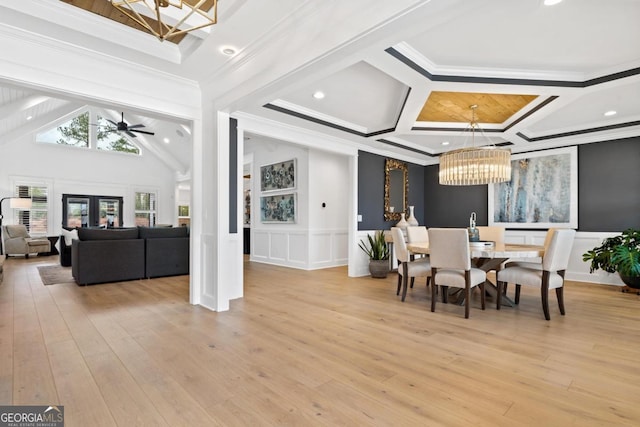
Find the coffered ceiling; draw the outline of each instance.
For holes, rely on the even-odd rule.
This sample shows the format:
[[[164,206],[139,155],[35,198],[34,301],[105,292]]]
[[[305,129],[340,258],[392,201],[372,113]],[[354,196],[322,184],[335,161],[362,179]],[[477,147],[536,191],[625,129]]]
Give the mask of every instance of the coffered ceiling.
[[[545,6],[543,0],[454,0],[342,1],[280,0],[274,3],[257,0],[220,0],[218,22],[204,38],[187,36],[181,43],[161,43],[151,36],[94,13],[100,1],[64,0],[43,6],[31,1],[10,1],[0,7],[0,25],[56,38],[70,44],[214,87],[227,108],[236,117],[253,117],[319,132],[353,147],[424,164],[435,164],[440,153],[469,144],[465,129],[471,118],[470,106],[475,104],[479,124],[486,137],[476,143],[508,145],[515,152],[618,139],[640,135],[640,9],[640,0],[565,0],[554,6]],[[47,115],[65,105],[59,95],[24,92],[23,99],[47,95],[56,104],[35,114]],[[16,126],[0,116],[0,131],[10,132]],[[220,52],[224,46],[232,46],[238,54],[227,57]],[[307,22],[303,31],[294,23]],[[140,120],[144,119],[144,111],[135,111]],[[275,73],[286,64],[288,72]],[[293,52],[291,46],[306,46]],[[270,57],[259,56],[268,50]]]

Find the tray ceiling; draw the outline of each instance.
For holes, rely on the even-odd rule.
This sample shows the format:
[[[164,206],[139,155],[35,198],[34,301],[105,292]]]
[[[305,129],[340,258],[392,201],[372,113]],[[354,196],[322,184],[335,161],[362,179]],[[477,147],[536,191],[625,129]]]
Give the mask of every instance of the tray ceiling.
[[[320,133],[357,148],[425,164],[436,163],[439,153],[465,145],[464,130],[470,119],[469,105],[477,104],[480,127],[492,138],[485,143],[505,144],[517,152],[640,136],[640,28],[635,21],[640,14],[640,1],[564,1],[548,8],[539,0],[482,0],[380,1],[318,2],[307,0],[284,0],[268,5],[258,0],[227,0],[219,2],[219,21],[211,35],[188,49],[186,39],[174,51],[138,31],[117,31],[106,0],[59,0],[60,9],[29,0],[0,5],[0,27],[21,27],[30,34],[43,33],[43,37],[60,37],[62,44],[76,44],[80,48],[122,58],[123,62],[194,81],[211,88],[211,97],[238,118],[244,115]],[[234,45],[240,54],[226,58],[219,52],[225,44]],[[317,90],[324,93],[322,100],[312,97]],[[91,26],[81,28],[86,20]]]

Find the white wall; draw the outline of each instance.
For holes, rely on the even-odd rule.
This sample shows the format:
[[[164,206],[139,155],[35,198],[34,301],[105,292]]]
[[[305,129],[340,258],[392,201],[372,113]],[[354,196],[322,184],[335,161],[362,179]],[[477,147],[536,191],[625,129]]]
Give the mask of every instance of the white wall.
[[[315,269],[347,264],[348,247],[348,227],[346,207],[348,203],[348,157],[308,148],[298,145],[276,141],[258,136],[252,136],[250,141],[245,141],[245,152],[253,155],[252,169],[251,253],[250,257],[252,261],[268,263],[303,269]],[[261,223],[260,218],[260,166],[296,158],[296,188],[292,191],[297,194],[296,217],[296,224],[281,224]]]
[[[348,193],[350,178],[348,157],[332,153],[315,150],[309,150],[309,183],[308,187],[309,197],[309,258],[310,268],[319,268],[340,265],[346,265],[348,261],[348,215],[349,197]]]
[[[3,197],[13,195],[13,185],[18,181],[42,182],[50,185],[48,235],[55,235],[60,233],[62,221],[62,194],[78,194],[120,196],[124,198],[123,222],[125,226],[135,226],[134,197],[136,191],[156,192],[158,197],[158,223],[177,223],[177,214],[175,206],[175,175],[165,164],[152,154],[143,152],[142,156],[50,144],[36,143],[33,134],[14,141],[7,141],[0,146],[0,193]],[[9,212],[5,212],[6,223],[10,223],[13,218]]]

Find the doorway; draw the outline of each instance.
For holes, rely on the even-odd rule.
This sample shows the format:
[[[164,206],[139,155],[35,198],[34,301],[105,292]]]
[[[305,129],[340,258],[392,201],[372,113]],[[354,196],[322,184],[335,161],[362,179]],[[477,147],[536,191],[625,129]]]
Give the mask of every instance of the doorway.
[[[125,226],[122,221],[123,209],[123,198],[116,196],[106,196],[84,195],[63,194],[63,227],[74,228],[99,227],[106,228],[116,228]]]

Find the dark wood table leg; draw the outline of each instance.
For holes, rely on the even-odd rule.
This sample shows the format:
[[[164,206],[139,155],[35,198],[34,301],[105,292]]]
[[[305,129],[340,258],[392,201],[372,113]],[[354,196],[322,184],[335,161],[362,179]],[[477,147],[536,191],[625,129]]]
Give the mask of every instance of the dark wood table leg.
[[[493,270],[497,270],[502,263],[508,260],[508,258],[475,258],[473,261],[477,268],[479,268],[486,272]],[[485,292],[490,296],[495,299],[498,295],[498,290],[496,285],[487,279],[485,282]],[[505,294],[501,295],[501,305],[511,307],[515,306],[515,302]]]

